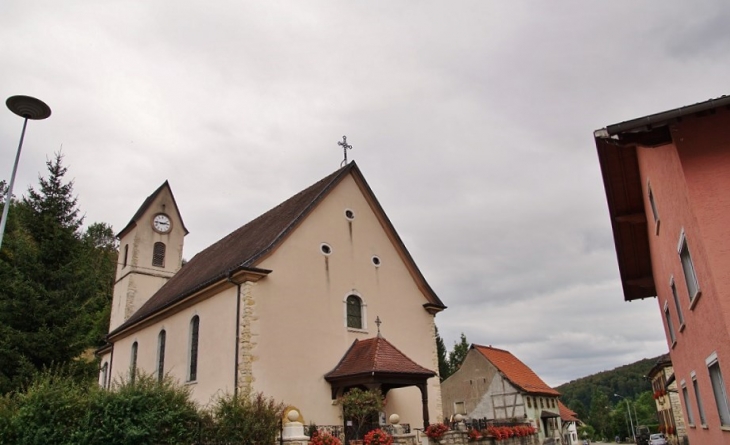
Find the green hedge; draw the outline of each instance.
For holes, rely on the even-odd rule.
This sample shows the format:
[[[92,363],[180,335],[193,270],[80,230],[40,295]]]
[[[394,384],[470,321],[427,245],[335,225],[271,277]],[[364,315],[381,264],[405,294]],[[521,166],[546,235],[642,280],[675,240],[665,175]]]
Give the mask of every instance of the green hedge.
[[[37,376],[24,391],[0,397],[0,445],[63,445],[70,444],[142,445],[187,444],[199,442],[273,444],[279,428],[283,405],[260,394],[220,397],[210,409],[202,409],[191,400],[189,388],[175,383],[169,378],[159,383],[156,378],[138,373],[134,382],[116,382],[112,390],[101,389],[96,384],[78,383],[73,378],[53,372],[47,372]]]

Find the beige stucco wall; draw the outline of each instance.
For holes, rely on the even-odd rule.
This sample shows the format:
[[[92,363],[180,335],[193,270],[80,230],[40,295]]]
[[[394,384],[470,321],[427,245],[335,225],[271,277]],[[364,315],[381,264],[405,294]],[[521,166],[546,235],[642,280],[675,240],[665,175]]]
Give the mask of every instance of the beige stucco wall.
[[[144,372],[156,375],[157,362],[158,334],[164,328],[166,332],[165,372],[177,381],[189,386],[192,392],[192,398],[202,405],[206,405],[218,395],[233,392],[234,382],[235,352],[236,300],[236,287],[230,287],[214,297],[202,301],[144,329],[117,341],[114,345],[114,351],[112,373],[115,379],[127,378],[133,342],[138,341],[138,369]],[[197,378],[195,382],[187,382],[189,357],[190,325],[191,319],[196,315],[200,317]]]
[[[430,369],[435,369],[435,346],[432,316],[422,306],[427,302],[352,177],[347,176],[274,253],[257,266],[274,271],[253,287],[255,319],[252,324],[254,389],[299,407],[306,420],[322,424],[341,424],[339,407],[331,405],[330,386],[323,375],[334,368],[355,339],[369,338],[378,334],[374,319],[380,316],[382,335],[415,362]],[[394,391],[389,395],[386,414],[397,412],[403,422],[418,428],[422,423],[420,391],[412,389]],[[361,297],[365,305],[365,330],[355,330],[346,328],[345,298],[352,293]],[[432,422],[441,419],[438,377],[429,380],[429,411]],[[328,243],[333,250],[329,257],[320,252],[320,243]],[[355,213],[354,221],[348,221],[344,214],[347,208]],[[373,255],[379,256],[382,265],[376,268],[371,261]]]

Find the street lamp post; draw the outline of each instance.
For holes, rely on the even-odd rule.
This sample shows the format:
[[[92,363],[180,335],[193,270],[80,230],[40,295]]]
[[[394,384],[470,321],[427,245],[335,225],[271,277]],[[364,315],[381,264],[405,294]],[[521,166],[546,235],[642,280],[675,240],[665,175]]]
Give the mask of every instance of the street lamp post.
[[[621,398],[625,400],[627,405],[627,410],[629,418],[629,421],[631,425],[631,433],[635,444],[636,442],[636,438],[634,426],[633,421],[631,415],[631,411],[628,399],[625,397],[615,393],[614,396]],[[638,423],[638,419],[636,419],[637,421]]]
[[[4,205],[2,216],[2,220],[0,220],[0,247],[1,249],[6,224],[7,222],[9,208],[16,174],[23,143],[25,133],[28,120],[40,120],[48,118],[51,114],[51,108],[41,100],[28,96],[19,95],[10,97],[6,101],[6,105],[13,113],[24,118],[24,122],[11,176]]]

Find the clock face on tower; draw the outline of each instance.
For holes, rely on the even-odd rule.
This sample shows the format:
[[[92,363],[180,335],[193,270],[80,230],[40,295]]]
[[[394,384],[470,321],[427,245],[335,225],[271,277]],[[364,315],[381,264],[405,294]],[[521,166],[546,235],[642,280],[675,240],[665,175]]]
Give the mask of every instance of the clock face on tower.
[[[165,233],[169,232],[171,228],[171,224],[170,220],[168,216],[164,214],[157,214],[153,219],[153,228],[157,231],[161,233]]]

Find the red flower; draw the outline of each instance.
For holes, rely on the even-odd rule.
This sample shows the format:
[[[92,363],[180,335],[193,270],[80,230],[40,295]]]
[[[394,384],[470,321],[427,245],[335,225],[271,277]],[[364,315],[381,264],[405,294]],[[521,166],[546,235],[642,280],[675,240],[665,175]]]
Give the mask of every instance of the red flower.
[[[449,432],[449,427],[442,423],[437,424],[432,424],[427,427],[425,433],[429,438],[438,441],[448,430]]]
[[[392,445],[393,439],[391,435],[381,429],[375,429],[366,434],[364,438],[364,445]]]

